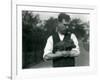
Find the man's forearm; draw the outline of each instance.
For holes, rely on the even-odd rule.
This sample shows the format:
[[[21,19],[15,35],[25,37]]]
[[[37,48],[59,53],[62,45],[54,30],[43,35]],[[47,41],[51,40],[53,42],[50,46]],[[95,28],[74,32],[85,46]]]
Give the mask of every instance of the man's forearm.
[[[53,53],[49,53],[46,55],[44,57],[45,60],[51,60],[56,58],[64,56],[62,54],[62,52],[58,51],[54,54]]]

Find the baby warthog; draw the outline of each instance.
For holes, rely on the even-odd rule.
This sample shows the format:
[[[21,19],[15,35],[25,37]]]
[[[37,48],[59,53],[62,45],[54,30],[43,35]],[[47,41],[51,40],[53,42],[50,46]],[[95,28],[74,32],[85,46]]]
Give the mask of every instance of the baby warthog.
[[[54,52],[59,51],[64,51],[62,50],[68,51],[73,50],[71,49],[76,47],[73,41],[70,39],[71,40],[67,40],[65,43],[65,41],[61,41],[57,43],[54,47]]]

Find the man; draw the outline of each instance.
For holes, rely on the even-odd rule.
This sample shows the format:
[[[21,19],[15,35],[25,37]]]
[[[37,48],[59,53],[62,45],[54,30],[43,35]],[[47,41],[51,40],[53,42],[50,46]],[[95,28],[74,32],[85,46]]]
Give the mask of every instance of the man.
[[[47,42],[44,50],[44,54],[43,56],[44,60],[52,60],[53,62],[53,67],[62,67],[75,66],[75,57],[79,55],[80,53],[78,42],[77,38],[76,38],[75,34],[74,34],[69,31],[69,26],[70,28],[69,24],[71,20],[70,16],[64,13],[60,13],[58,16],[58,21],[57,32],[56,32],[47,39]],[[71,45],[70,44],[74,45],[71,47],[70,47],[69,51],[68,49],[64,47],[65,49],[64,48],[63,50],[61,45],[65,46]],[[61,46],[61,48],[58,48],[57,50],[57,46],[55,50],[55,47],[56,45],[60,45]],[[66,45],[65,43],[66,41]]]

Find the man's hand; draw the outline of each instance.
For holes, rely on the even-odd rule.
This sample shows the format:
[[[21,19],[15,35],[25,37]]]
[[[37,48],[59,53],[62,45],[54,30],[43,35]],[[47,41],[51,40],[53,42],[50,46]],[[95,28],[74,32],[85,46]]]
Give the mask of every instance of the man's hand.
[[[58,51],[55,53],[63,57],[68,57],[70,55],[70,51],[64,51],[66,50],[62,51]]]
[[[79,52],[77,50],[73,50],[71,51],[69,56],[72,57],[78,56],[79,54]]]
[[[63,51],[61,52],[63,56],[64,57],[68,57],[70,55],[70,51]]]
[[[59,55],[61,58],[63,56],[62,51],[56,51],[55,55],[56,54]]]

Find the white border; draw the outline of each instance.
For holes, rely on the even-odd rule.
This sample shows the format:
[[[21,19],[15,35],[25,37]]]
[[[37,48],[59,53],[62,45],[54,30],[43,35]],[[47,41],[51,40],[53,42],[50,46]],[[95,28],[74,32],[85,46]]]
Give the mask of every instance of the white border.
[[[34,3],[33,6],[29,4],[27,5],[29,6],[25,6],[25,4],[14,4],[13,2],[13,6],[12,13],[13,13],[12,18],[12,27],[13,25],[12,30],[12,78],[14,79],[18,79],[23,78],[21,79],[34,78],[40,78],[38,77],[42,78],[47,77],[64,76],[81,75],[94,74],[96,72],[97,68],[96,60],[97,56],[96,51],[97,47],[96,49],[96,35],[95,31],[94,26],[96,26],[96,9],[92,7],[88,7],[84,6],[86,7],[81,6],[79,7],[80,6],[77,7],[73,5],[74,6],[64,6],[64,8],[61,4],[61,7],[56,7],[52,6],[46,7],[45,5],[45,7],[34,6]],[[22,46],[21,48],[22,44],[22,18],[21,11],[24,10],[28,10],[45,11],[53,11],[60,12],[58,11],[64,12],[62,11],[67,12],[74,12],[74,13],[78,12],[85,13],[89,13],[90,15],[90,45],[91,43],[90,48],[90,66],[84,67],[77,67],[63,68],[59,68],[53,69],[55,68],[43,69],[30,69],[22,70]],[[66,7],[71,7],[73,8],[68,8]],[[82,8],[83,9],[78,9],[78,8]],[[74,8],[76,7],[76,9]],[[51,75],[48,75],[49,74]]]

